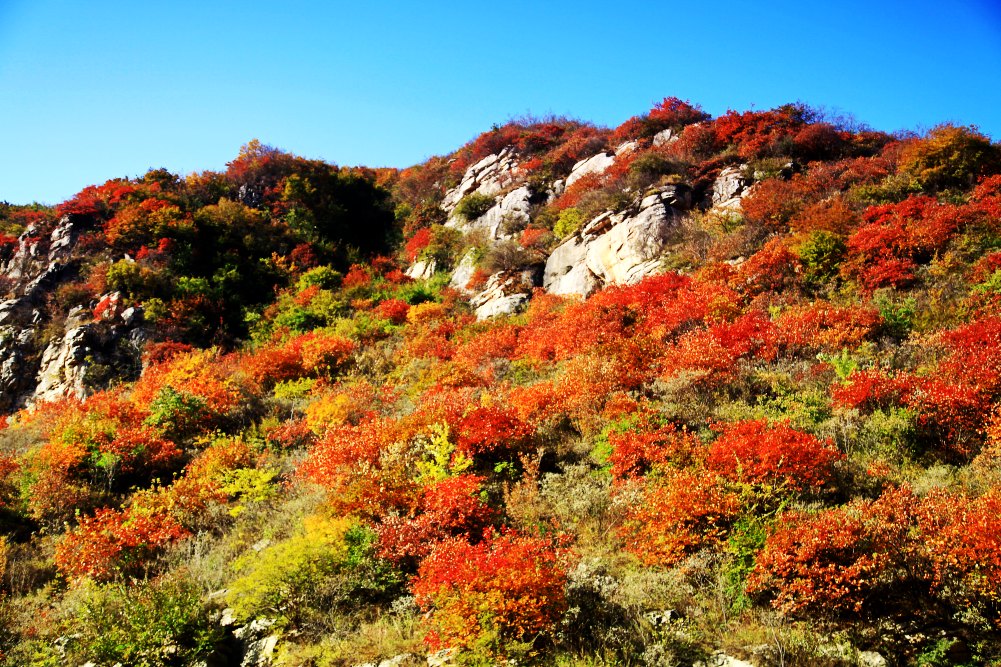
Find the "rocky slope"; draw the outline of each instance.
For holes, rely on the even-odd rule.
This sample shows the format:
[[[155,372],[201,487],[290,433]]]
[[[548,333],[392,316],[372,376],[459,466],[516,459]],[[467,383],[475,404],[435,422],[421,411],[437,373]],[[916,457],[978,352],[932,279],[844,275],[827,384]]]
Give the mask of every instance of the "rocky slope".
[[[11,286],[6,299],[0,303],[0,410],[5,412],[44,400],[56,400],[63,397],[84,397],[90,388],[102,385],[112,378],[127,378],[138,376],[140,355],[145,338],[140,308],[119,308],[119,295],[105,294],[90,307],[78,306],[64,313],[52,301],[53,294],[75,271],[84,254],[78,247],[84,222],[67,214],[52,225],[30,226],[18,237],[17,246],[6,260],[0,263],[0,274],[8,278]],[[101,318],[94,318],[94,309],[101,306]]]

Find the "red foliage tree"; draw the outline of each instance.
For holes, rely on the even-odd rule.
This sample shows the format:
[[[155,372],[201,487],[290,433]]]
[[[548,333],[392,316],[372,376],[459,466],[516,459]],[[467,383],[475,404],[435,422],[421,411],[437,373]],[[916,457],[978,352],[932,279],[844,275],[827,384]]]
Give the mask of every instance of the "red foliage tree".
[[[481,488],[484,478],[472,475],[461,475],[440,480],[422,490],[415,512],[409,517],[389,516],[384,519],[378,530],[380,555],[396,562],[419,561],[426,557],[440,542],[453,538],[461,538],[469,543],[479,541],[485,528],[493,521],[495,513],[481,498]]]
[[[641,502],[629,506],[618,535],[625,540],[625,548],[646,564],[671,566],[698,548],[718,543],[725,535],[729,525],[737,515],[741,507],[738,497],[726,489],[717,477],[696,469],[664,468],[658,475],[646,477],[642,484],[643,498]]]
[[[831,481],[834,463],[843,458],[830,441],[822,441],[810,434],[793,429],[787,423],[769,424],[766,419],[721,425],[722,433],[710,446],[707,461],[707,468],[731,481],[775,485],[798,490],[821,487]]]
[[[863,612],[893,591],[900,592],[909,582],[907,563],[913,556],[909,534],[915,522],[916,500],[908,489],[887,490],[877,501],[859,500],[840,508],[830,509],[811,515],[796,512],[783,515],[766,541],[747,583],[748,593],[769,593],[774,607],[785,613],[796,614],[834,615]]]
[[[557,622],[566,609],[565,587],[570,554],[551,539],[526,536],[510,532],[491,536],[472,546],[459,538],[443,542],[424,560],[411,586],[419,605],[430,614],[426,617],[430,629],[425,641],[433,648],[456,646],[473,647],[500,652],[507,641],[531,642],[553,631]]]
[[[68,533],[56,547],[55,560],[57,567],[65,576],[75,579],[90,577],[100,580],[111,579],[117,575],[124,576],[139,574],[157,552],[173,542],[187,536],[188,532],[169,514],[147,515],[130,510],[120,511],[109,509],[101,509],[92,516],[81,519],[79,526]]]

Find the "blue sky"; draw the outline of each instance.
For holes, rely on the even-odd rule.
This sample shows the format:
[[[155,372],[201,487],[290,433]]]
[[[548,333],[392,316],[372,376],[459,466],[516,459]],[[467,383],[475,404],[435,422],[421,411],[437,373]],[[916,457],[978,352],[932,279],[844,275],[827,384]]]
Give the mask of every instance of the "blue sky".
[[[57,203],[89,184],[162,166],[179,173],[222,168],[251,137],[298,154],[348,165],[407,166],[458,147],[493,124],[524,114],[564,114],[612,127],[670,94],[692,100],[716,116],[727,109],[770,108],[792,100],[851,114],[879,130],[925,129],[944,121],[975,125],[998,141],[1001,134],[1001,3],[984,0],[881,2],[751,2],[511,1],[507,3],[343,1],[232,2],[224,0],[147,2],[0,0],[0,201]]]

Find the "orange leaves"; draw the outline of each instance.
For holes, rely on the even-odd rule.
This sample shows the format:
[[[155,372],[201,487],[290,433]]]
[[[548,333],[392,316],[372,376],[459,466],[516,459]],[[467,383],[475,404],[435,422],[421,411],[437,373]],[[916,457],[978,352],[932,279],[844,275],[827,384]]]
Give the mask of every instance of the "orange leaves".
[[[882,324],[883,319],[877,309],[862,306],[852,307],[837,306],[823,301],[816,301],[809,304],[786,309],[774,320],[780,339],[785,346],[798,353],[808,354],[820,352],[837,353],[844,349],[854,349],[872,336]]]
[[[455,646],[470,647],[485,640],[492,640],[490,648],[496,651],[509,641],[533,641],[552,630],[566,608],[565,587],[570,554],[552,540],[509,533],[491,535],[474,546],[456,538],[442,543],[424,560],[411,587],[419,605],[430,613],[427,618],[431,629],[426,640],[432,648]]]
[[[81,519],[79,526],[68,533],[56,547],[55,560],[57,566],[64,575],[74,579],[87,576],[102,580],[110,579],[117,575],[139,575],[148,564],[148,559],[165,546],[189,534],[170,514],[164,513],[149,515],[131,510],[119,511],[111,509],[100,509],[92,516]]]
[[[252,379],[266,389],[280,382],[307,377],[331,379],[348,363],[357,348],[356,343],[344,337],[317,331],[307,333],[292,337],[282,342],[267,344],[241,360],[241,367]]]
[[[299,342],[303,367],[306,372],[319,377],[332,377],[345,365],[355,351],[358,346],[352,341],[340,336],[318,332],[312,332],[302,336]]]
[[[721,425],[722,435],[713,442],[709,449],[706,466],[712,471],[732,481],[774,485],[799,490],[823,486],[832,479],[834,463],[843,458],[830,441],[824,442],[810,434],[795,430],[786,424],[769,425],[766,419]]]
[[[383,516],[392,509],[411,506],[417,486],[408,469],[411,459],[399,435],[399,425],[390,419],[374,419],[355,426],[345,424],[332,428],[310,449],[298,470],[299,477],[328,489],[331,504],[340,512],[349,513],[357,512],[369,516]]]
[[[908,489],[890,490],[876,501],[859,500],[841,508],[824,510],[817,514],[789,513],[783,516],[774,532],[767,538],[764,549],[758,556],[747,586],[749,592],[769,592],[773,597],[773,606],[785,613],[811,613],[821,615],[835,615],[846,612],[860,613],[906,579],[905,563],[911,556],[909,534],[915,518],[916,500]]]
[[[723,538],[729,525],[737,516],[741,508],[738,497],[726,489],[717,477],[695,469],[663,468],[658,474],[646,477],[641,484],[642,500],[638,503],[630,503],[619,535],[625,542],[625,548],[647,565],[672,566],[697,548],[717,543]]]
[[[218,414],[225,414],[240,403],[241,391],[225,364],[225,360],[212,350],[194,350],[190,352],[177,354],[167,361],[148,368],[133,388],[132,399],[138,406],[148,407],[163,388],[168,387],[179,393],[184,393],[203,399],[210,410]]]

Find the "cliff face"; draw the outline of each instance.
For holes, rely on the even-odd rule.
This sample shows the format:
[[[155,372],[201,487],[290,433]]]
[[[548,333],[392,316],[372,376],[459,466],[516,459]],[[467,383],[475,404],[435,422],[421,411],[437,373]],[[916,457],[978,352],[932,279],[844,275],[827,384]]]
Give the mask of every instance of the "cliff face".
[[[632,284],[662,270],[678,228],[689,215],[728,216],[740,212],[740,201],[753,185],[740,166],[722,170],[708,189],[699,193],[685,182],[623,192],[625,204],[614,210],[607,209],[591,217],[542,258],[533,255],[491,274],[480,289],[468,289],[477,265],[473,252],[463,256],[452,271],[451,287],[467,293],[479,319],[513,312],[529,301],[533,289],[540,287],[553,294],[586,297],[608,285]],[[467,235],[477,234],[484,240],[487,251],[505,244],[514,244],[520,233],[529,225],[534,203],[550,203],[583,178],[600,176],[622,159],[629,159],[637,147],[636,142],[625,142],[612,151],[601,151],[578,161],[566,177],[541,183],[527,176],[509,146],[469,167],[458,185],[447,191],[440,206],[447,217],[446,225]],[[470,219],[456,213],[461,201],[470,196],[488,197],[491,203],[482,214]],[[407,273],[414,278],[429,278],[438,267],[424,259],[413,263]],[[662,145],[671,140],[668,130],[653,141]]]
[[[97,303],[74,307],[67,312],[61,309],[53,295],[75,272],[75,266],[84,255],[77,245],[85,223],[73,216],[64,216],[51,225],[29,226],[20,236],[16,247],[7,259],[0,262],[0,273],[11,281],[7,299],[0,303],[0,411],[6,412],[30,405],[40,400],[54,400],[64,397],[83,398],[91,387],[101,385],[115,377],[134,377],[138,372],[139,356],[146,335],[141,325],[141,313],[135,308],[124,311],[116,307],[115,295],[104,295]],[[107,302],[100,319],[94,319],[93,310],[102,301]]]

